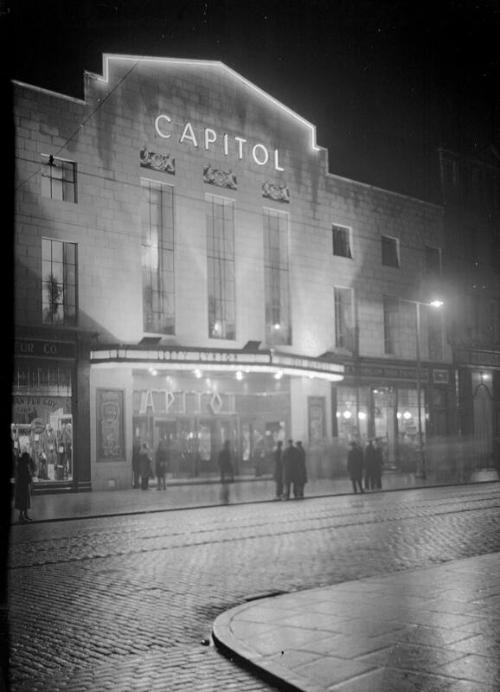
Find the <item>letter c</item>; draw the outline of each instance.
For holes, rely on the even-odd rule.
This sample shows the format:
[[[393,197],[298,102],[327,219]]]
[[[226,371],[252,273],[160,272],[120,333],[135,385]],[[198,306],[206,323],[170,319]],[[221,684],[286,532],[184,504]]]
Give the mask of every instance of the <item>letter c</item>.
[[[173,122],[172,121],[170,117],[168,115],[164,114],[160,114],[155,120],[155,129],[158,135],[163,138],[170,138],[171,134],[170,133],[166,134],[161,131],[160,128],[160,121],[162,120],[166,120],[168,124],[169,123]]]

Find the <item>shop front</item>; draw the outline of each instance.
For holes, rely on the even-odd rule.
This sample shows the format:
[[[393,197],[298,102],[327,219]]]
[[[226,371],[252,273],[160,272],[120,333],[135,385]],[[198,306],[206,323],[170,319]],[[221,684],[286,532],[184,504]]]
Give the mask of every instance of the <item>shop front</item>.
[[[417,466],[420,434],[424,445],[428,445],[431,437],[445,437],[452,433],[454,420],[454,381],[452,369],[448,367],[426,365],[420,369],[420,383],[417,382],[417,370],[414,364],[396,364],[365,359],[360,364],[349,363],[345,365],[345,381],[336,387],[336,417],[338,437],[346,443],[354,438],[364,443],[371,438],[375,438],[382,444],[385,465],[405,471],[415,471]]]
[[[153,457],[161,441],[167,446],[169,461],[169,475],[175,479],[209,479],[218,477],[218,455],[225,441],[229,441],[232,452],[235,474],[241,477],[269,476],[273,469],[273,453],[277,442],[299,432],[307,444],[307,431],[311,429],[312,401],[323,401],[330,390],[330,383],[341,379],[342,366],[267,352],[250,354],[239,351],[138,351],[122,349],[110,351],[95,351],[91,356],[91,396],[95,413],[93,447],[95,451],[92,470],[93,488],[130,488],[132,476],[131,458],[133,443],[146,443]],[[326,437],[326,428],[320,432]],[[319,433],[313,425],[314,435]]]
[[[34,461],[34,474],[33,481],[35,490],[57,486],[63,487],[72,486],[74,479],[74,392],[76,352],[75,343],[69,342],[19,338],[15,342],[15,354],[13,370],[13,388],[11,426],[11,437],[14,465],[18,456],[26,450]]]

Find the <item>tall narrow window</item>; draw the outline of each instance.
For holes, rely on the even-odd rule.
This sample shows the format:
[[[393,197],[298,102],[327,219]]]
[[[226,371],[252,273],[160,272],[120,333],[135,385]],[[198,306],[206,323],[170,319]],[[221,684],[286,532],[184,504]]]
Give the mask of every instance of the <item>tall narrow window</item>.
[[[291,344],[289,281],[288,238],[288,213],[269,209],[264,209],[263,214],[264,236],[265,301],[266,337],[269,344]]]
[[[396,355],[396,346],[399,317],[399,303],[398,299],[384,295],[383,301],[384,321],[384,350],[385,354]]]
[[[429,246],[425,246],[425,270],[427,274],[437,275],[441,273],[441,252],[440,248]]]
[[[349,228],[333,224],[332,229],[333,255],[352,259],[351,244],[351,233]]]
[[[149,180],[143,179],[141,183],[142,189],[142,227],[141,250],[143,301],[143,331],[164,334],[173,334],[175,317],[174,264],[174,192],[173,187]]]
[[[42,314],[44,323],[62,325],[75,325],[77,318],[77,244],[42,238]]]
[[[41,182],[42,180],[41,192],[44,197],[70,202],[77,203],[77,190],[76,163],[55,157],[51,155],[42,155]]]
[[[441,312],[431,306],[426,308],[427,318],[428,342],[428,348],[429,358],[432,360],[443,360],[443,340],[442,317]]]
[[[207,251],[208,297],[209,337],[221,339],[235,339],[235,264],[234,241],[234,201],[214,195],[206,195]]]
[[[353,308],[353,300],[352,289],[348,288],[334,287],[335,324],[335,344],[336,348],[344,348],[352,351],[354,347],[354,331]]]
[[[400,264],[399,259],[399,241],[395,238],[387,236],[381,236],[382,264],[385,266],[399,268]]]

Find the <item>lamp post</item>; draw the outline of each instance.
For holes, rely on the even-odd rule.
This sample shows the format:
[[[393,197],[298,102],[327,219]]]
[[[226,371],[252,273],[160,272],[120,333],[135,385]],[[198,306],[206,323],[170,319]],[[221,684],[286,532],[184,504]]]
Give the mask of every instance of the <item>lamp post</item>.
[[[416,304],[416,355],[417,377],[417,411],[418,433],[418,448],[420,464],[420,475],[424,480],[426,477],[426,463],[423,440],[421,401],[421,367],[420,344],[421,322],[421,316],[420,309],[421,305],[438,308],[443,305],[443,301],[437,299],[427,303],[416,301],[407,301]]]

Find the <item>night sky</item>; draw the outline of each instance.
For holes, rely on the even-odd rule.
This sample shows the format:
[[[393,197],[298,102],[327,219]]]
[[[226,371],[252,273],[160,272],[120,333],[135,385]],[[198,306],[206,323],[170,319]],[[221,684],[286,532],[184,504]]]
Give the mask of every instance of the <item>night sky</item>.
[[[414,2],[351,0],[206,0],[80,0],[0,0],[3,29],[9,39],[10,77],[81,97],[83,70],[101,72],[103,52],[221,60],[316,125],[318,143],[328,148],[332,173],[436,201],[437,147],[444,146],[466,153],[479,152],[500,139],[499,107],[500,59],[500,0]]]

